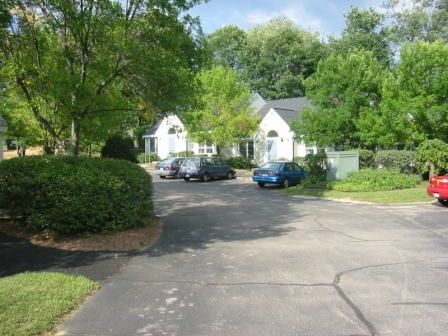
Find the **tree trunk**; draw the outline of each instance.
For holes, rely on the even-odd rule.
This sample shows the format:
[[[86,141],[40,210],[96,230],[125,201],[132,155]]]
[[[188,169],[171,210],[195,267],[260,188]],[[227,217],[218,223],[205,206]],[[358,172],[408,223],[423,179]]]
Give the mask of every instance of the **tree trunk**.
[[[435,175],[434,170],[434,164],[432,163],[428,164],[430,165],[429,174],[429,180]]]
[[[75,117],[72,120],[71,134],[70,149],[71,154],[77,156],[79,155],[79,145],[80,125],[80,120]]]
[[[17,146],[17,153],[19,157],[24,157],[25,155],[26,148],[22,146]]]
[[[220,157],[221,157],[220,151],[221,153],[221,147],[217,145],[216,146],[217,156]]]

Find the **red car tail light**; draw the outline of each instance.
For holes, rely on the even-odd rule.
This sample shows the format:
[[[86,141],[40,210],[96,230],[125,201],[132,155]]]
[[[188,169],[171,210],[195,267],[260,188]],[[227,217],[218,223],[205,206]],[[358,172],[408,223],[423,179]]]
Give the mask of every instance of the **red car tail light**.
[[[169,165],[166,167],[168,168],[166,169],[171,171],[172,170],[172,166],[170,165]]]
[[[279,177],[280,175],[280,173],[276,172],[269,172],[270,177],[271,176],[274,176]]]
[[[179,167],[179,172],[182,172],[182,166]]]

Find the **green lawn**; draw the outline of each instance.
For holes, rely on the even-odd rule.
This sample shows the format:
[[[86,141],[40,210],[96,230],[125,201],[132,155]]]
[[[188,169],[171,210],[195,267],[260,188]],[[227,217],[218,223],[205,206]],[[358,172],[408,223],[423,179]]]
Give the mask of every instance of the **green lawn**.
[[[301,186],[284,189],[280,189],[279,192],[291,195],[304,195],[337,199],[348,199],[356,201],[379,203],[385,204],[396,203],[425,202],[430,202],[435,200],[426,194],[426,184],[423,184],[415,188],[389,191],[365,192],[343,192],[332,190],[320,189],[304,188]]]
[[[0,335],[4,336],[41,335],[53,331],[55,327],[67,313],[76,308],[94,290],[98,288],[98,284],[83,277],[77,277],[60,273],[38,272],[34,273],[23,273],[3,278],[0,279]]]

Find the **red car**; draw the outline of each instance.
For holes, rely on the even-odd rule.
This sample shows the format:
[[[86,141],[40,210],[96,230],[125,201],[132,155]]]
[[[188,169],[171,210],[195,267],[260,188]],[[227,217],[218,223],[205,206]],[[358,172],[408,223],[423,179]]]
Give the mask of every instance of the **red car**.
[[[431,178],[430,180],[430,184],[427,189],[427,194],[430,196],[437,198],[439,202],[443,205],[448,206],[448,173],[447,175],[441,176],[436,176]]]

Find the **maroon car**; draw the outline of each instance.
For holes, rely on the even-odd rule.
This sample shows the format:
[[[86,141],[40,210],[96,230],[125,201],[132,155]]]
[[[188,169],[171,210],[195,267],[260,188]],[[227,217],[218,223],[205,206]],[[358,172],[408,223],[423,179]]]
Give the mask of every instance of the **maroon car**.
[[[448,173],[447,175],[441,176],[436,176],[431,178],[430,180],[430,184],[427,189],[427,193],[428,195],[438,199],[439,202],[443,205],[448,206]]]

